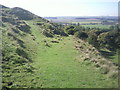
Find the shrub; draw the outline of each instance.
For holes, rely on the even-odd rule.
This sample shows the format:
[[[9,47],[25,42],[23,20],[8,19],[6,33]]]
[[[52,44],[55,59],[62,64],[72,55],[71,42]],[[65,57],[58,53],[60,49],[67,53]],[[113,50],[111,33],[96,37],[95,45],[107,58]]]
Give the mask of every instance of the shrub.
[[[63,36],[68,36],[68,34],[67,34],[63,31],[62,30],[60,35]]]
[[[94,35],[90,35],[87,40],[88,40],[88,43],[92,45],[96,48],[99,49],[99,44],[97,38],[97,36],[93,34]]]
[[[17,26],[16,27],[22,31],[27,33],[31,33],[30,28],[30,26],[26,24]]]
[[[19,39],[17,39],[17,43],[23,48],[26,48],[23,41]]]
[[[41,22],[38,22],[35,24],[39,25],[43,25],[45,23]]]
[[[76,31],[73,29],[76,27],[72,26],[67,26],[65,29],[66,33],[71,35],[75,35],[74,34]]]
[[[54,37],[52,36],[54,35],[49,32],[45,30],[43,31],[43,35],[45,35],[47,37]]]
[[[20,31],[16,29],[12,28],[13,32],[18,33],[16,34],[20,33]]]
[[[23,56],[22,57],[27,59],[30,60],[31,60],[27,53],[21,48],[17,48],[16,51],[16,52],[19,56]]]
[[[59,35],[61,34],[60,30],[54,30],[53,33]]]
[[[88,36],[87,33],[79,31],[75,33],[75,36],[81,39],[85,39],[89,37]]]
[[[50,42],[55,43],[59,43],[59,41],[53,40]]]
[[[28,60],[20,56],[16,55],[12,55],[11,58],[11,62],[12,60],[13,64],[19,63],[20,64],[27,63]]]

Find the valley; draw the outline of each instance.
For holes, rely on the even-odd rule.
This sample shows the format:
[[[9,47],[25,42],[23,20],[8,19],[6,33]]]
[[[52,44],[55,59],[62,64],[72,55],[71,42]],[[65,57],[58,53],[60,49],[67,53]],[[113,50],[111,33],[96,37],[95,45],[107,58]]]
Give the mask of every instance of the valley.
[[[115,26],[112,27],[112,30],[108,28],[108,29],[91,28],[87,28],[82,26],[71,25],[65,26],[61,26],[60,24],[51,22],[43,18],[33,14],[23,9],[19,8],[10,8],[3,6],[2,16],[1,16],[3,20],[1,21],[2,25],[0,29],[2,32],[2,52],[3,56],[2,63],[2,83],[3,89],[6,88],[119,88],[118,81],[118,77],[119,65],[117,55],[117,50],[119,51],[119,39],[120,41],[119,32],[119,27]],[[107,56],[112,57],[112,59],[104,57],[110,52],[115,54]],[[115,41],[115,45],[111,44],[111,40]],[[112,35],[114,38],[107,39]],[[20,16],[22,15],[24,11],[24,15]]]

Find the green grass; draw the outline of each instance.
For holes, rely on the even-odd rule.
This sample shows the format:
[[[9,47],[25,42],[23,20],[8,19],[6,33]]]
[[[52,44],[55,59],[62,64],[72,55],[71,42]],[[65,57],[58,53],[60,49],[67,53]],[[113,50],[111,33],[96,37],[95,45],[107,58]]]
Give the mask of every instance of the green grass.
[[[74,40],[72,36],[68,37],[58,37],[55,39],[61,38],[64,40],[60,41],[58,42],[60,43],[54,43],[50,42],[55,38],[47,38],[41,34],[42,29],[40,27],[33,25],[33,22],[31,21],[26,22],[33,28],[31,28],[32,34],[36,37],[36,41],[34,42],[30,40],[31,38],[25,38],[26,46],[31,48],[34,50],[36,50],[34,56],[32,56],[33,58],[33,63],[30,64],[34,67],[34,72],[32,73],[12,73],[10,80],[14,82],[14,84],[10,87],[32,87],[36,88],[40,87],[45,88],[107,88],[118,87],[117,82],[117,80],[114,80],[107,77],[107,75],[101,74],[99,70],[93,64],[89,62],[83,62],[80,57],[79,59],[80,54],[76,49],[75,51],[74,44],[75,46]],[[45,46],[44,40],[48,40],[46,41],[52,46],[50,47]],[[27,43],[28,41],[28,45]]]
[[[79,58],[76,59],[79,55],[80,53],[75,50],[74,48],[74,44],[73,37],[69,37],[65,38],[61,41],[58,42],[60,43],[52,43],[49,41],[53,39],[49,38],[46,38],[39,33],[40,31],[35,30],[32,32],[36,35],[37,39],[37,43],[38,41],[39,43],[37,51],[37,55],[33,64],[33,65],[36,69],[35,70],[35,74],[38,75],[33,78],[36,78],[37,76],[37,80],[35,80],[36,84],[36,88],[37,87],[40,85],[44,88],[50,87],[53,88],[61,88],[59,87],[68,88],[83,88],[107,87],[115,87],[117,86],[117,82],[113,80],[108,79],[106,75],[100,74],[99,70],[95,68],[93,64],[89,65],[86,65],[86,63],[76,61],[79,60],[81,59]],[[51,47],[48,47],[44,46],[44,44],[43,40],[45,40],[47,39],[48,41],[51,45]],[[35,29],[36,28],[37,30],[37,27],[31,26]]]
[[[113,62],[117,64],[119,64],[119,62],[118,55],[119,57],[118,53],[114,54],[113,56],[109,56],[109,57],[112,61]]]

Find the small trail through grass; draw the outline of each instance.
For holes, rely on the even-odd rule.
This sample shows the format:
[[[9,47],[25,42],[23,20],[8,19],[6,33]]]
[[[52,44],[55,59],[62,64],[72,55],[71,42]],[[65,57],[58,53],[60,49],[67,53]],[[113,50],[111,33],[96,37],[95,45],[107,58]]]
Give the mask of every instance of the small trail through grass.
[[[36,40],[39,43],[37,47],[37,53],[32,64],[33,67],[35,67],[33,80],[31,82],[35,84],[34,88],[35,87],[50,88],[104,88],[117,87],[117,82],[110,79],[105,75],[100,73],[98,69],[94,67],[95,66],[91,63],[83,62],[81,59],[81,63],[79,57],[80,53],[76,50],[74,48],[75,44],[74,41],[73,36],[68,37],[64,37],[62,41],[59,41],[59,43],[50,43],[51,45],[51,47],[49,47],[45,46],[43,41],[45,38],[44,36],[38,34],[41,32],[34,26],[32,25],[31,24],[33,31],[34,36],[35,34]],[[46,38],[49,41],[53,39],[51,38]],[[78,61],[79,59],[79,63]]]

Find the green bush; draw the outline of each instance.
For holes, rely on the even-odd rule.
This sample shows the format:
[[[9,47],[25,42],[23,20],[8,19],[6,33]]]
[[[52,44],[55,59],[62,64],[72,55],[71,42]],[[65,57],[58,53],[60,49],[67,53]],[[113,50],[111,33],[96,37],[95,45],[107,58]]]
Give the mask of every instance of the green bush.
[[[30,28],[30,26],[26,24],[23,25],[20,25],[15,27],[22,31],[26,33],[31,33]]]
[[[87,39],[88,37],[87,33],[79,31],[75,33],[75,36],[81,39]]]
[[[45,23],[41,22],[38,22],[35,24],[39,25],[43,25]]]
[[[16,52],[19,56],[23,56],[22,57],[27,59],[30,60],[31,60],[30,57],[26,51],[21,48],[17,48],[16,51]]]
[[[87,39],[89,44],[93,45],[95,48],[99,49],[99,44],[97,38],[97,36],[93,34],[91,35],[89,35],[88,39]]]
[[[47,37],[53,37],[53,33],[52,35],[49,31],[44,30],[43,32],[43,36],[44,35]]]
[[[29,62],[28,61],[28,60],[20,56],[16,55],[14,55],[11,59],[11,60],[13,63],[14,64],[21,64]]]
[[[21,32],[17,29],[13,28],[12,27],[13,32],[14,32],[18,34]]]
[[[73,29],[76,27],[72,26],[67,26],[65,29],[65,31],[67,34],[74,35],[74,33],[77,32]]]

